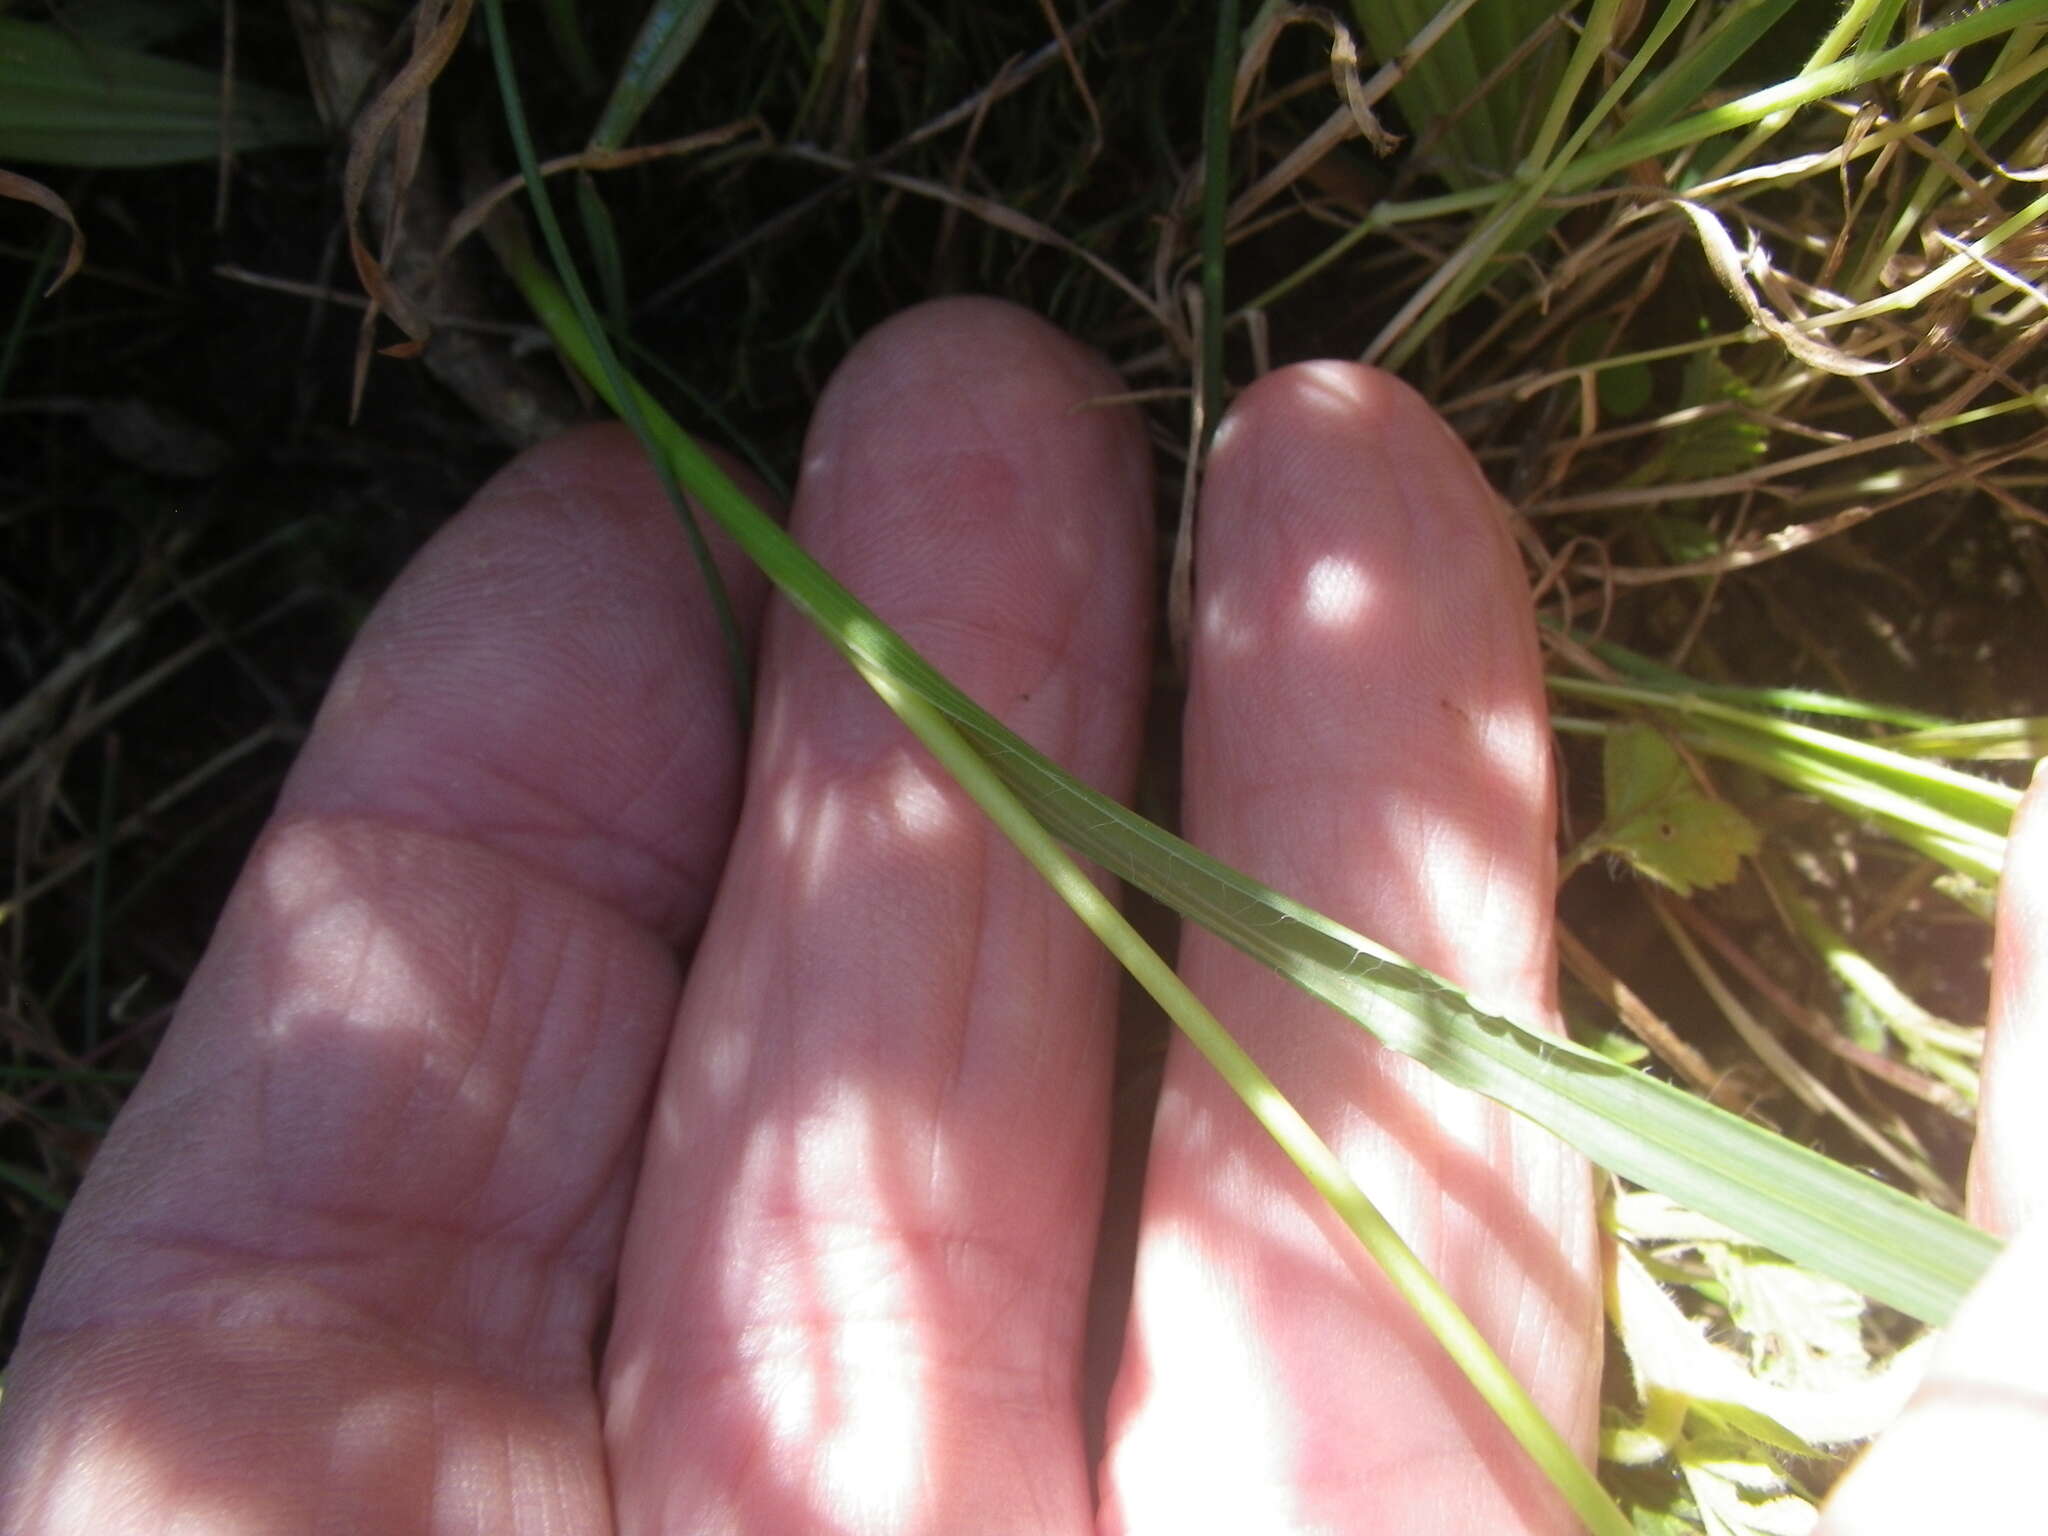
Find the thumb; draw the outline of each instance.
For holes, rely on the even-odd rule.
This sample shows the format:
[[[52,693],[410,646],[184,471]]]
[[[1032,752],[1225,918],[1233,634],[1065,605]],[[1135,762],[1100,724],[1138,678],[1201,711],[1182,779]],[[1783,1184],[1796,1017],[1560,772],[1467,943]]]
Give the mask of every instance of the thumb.
[[[2048,1095],[2048,773],[2039,770],[2014,822],[2000,894],[1980,1130],[1970,1173],[1970,1212],[1983,1226],[2014,1234],[2013,1242],[1967,1299],[1904,1415],[1842,1482],[1822,1528],[1827,1536],[1878,1536],[1882,1533],[2010,1528],[2015,1511],[2035,1506],[2038,1456],[2048,1447],[2048,1323],[2039,1302],[2048,1291],[2048,1128],[2037,1108]]]

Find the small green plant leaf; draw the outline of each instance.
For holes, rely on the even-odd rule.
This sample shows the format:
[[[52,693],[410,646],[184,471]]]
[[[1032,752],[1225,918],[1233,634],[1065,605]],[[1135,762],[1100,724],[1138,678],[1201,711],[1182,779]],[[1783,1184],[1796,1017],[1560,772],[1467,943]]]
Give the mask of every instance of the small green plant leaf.
[[[1741,473],[1760,462],[1768,446],[1769,430],[1739,409],[1750,398],[1749,384],[1711,352],[1700,352],[1688,362],[1680,394],[1681,407],[1692,409],[1710,407],[1665,435],[1656,453],[1623,480],[1628,485],[1659,485],[1710,479]]]
[[[1725,703],[1705,692],[1646,676],[1638,683],[1616,684],[1553,673],[1547,681],[1553,693],[1620,706],[1645,706],[1666,712],[1676,741],[1694,751],[1737,762],[1866,819],[1940,863],[1987,885],[1995,884],[2004,861],[2004,839],[2020,795],[2016,789],[1833,732]]]
[[[1595,837],[1596,846],[1620,856],[1641,873],[1681,895],[1729,882],[1738,871],[1741,858],[1756,852],[1760,841],[1755,827],[1732,806],[1708,797],[1664,734],[1649,726],[1627,725],[1610,732],[1605,743],[1604,768],[1607,820]]]
[[[1933,1335],[1925,1335],[1881,1366],[1835,1376],[1825,1386],[1784,1384],[1765,1377],[1740,1355],[1709,1338],[1701,1323],[1684,1312],[1626,1239],[1616,1252],[1610,1312],[1641,1396],[1647,1401],[1666,1393],[1685,1401],[1687,1422],[1711,1423],[1760,1445],[1775,1447],[1789,1455],[1811,1455],[1814,1446],[1842,1445],[1869,1438],[1894,1421],[1923,1374]]]
[[[1751,1368],[1761,1379],[1792,1388],[1824,1389],[1868,1376],[1872,1364],[1861,1335],[1865,1300],[1849,1287],[1758,1250],[1709,1244],[1702,1256],[1726,1288],[1731,1319],[1748,1337]]]
[[[1704,1530],[1711,1536],[1805,1536],[1816,1527],[1820,1512],[1758,1444],[1739,1435],[1705,1437],[1687,1442],[1680,1454],[1679,1465],[1695,1501]]]

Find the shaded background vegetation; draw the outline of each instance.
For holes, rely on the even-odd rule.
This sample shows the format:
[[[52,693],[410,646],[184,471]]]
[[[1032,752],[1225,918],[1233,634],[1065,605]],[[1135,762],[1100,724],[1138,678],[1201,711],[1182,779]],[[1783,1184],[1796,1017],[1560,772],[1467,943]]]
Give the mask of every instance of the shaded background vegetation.
[[[727,128],[726,141],[597,176],[556,178],[641,368],[684,423],[786,480],[810,404],[836,359],[876,319],[941,292],[996,292],[1037,308],[1111,357],[1146,403],[1159,454],[1163,551],[1172,549],[1199,440],[1193,403],[1300,357],[1382,355],[1445,408],[1514,507],[1543,617],[1584,643],[1611,639],[1700,683],[1807,689],[1941,719],[2012,720],[1974,771],[2016,784],[2048,703],[2048,547],[2038,506],[2044,434],[2033,351],[2045,313],[2022,294],[2048,256],[2037,222],[1923,306],[1828,335],[1849,354],[1899,365],[1864,377],[1804,364],[1755,327],[1670,199],[1742,140],[1733,129],[1552,191],[1438,322],[1402,327],[1403,308],[1467,249],[1491,211],[1458,195],[1508,184],[1542,131],[1579,27],[1617,29],[1576,99],[1586,110],[1631,60],[1658,8],[1480,6],[1400,86],[1369,101],[1390,142],[1373,146],[1360,109],[1318,155],[1290,164],[1399,47],[1362,36],[1357,70],[1333,69],[1325,20],[1247,14],[1240,94],[1222,166],[1234,207],[1223,227],[1224,335],[1202,321],[1204,122],[1215,42],[1212,8],[1152,3],[844,4],[713,6],[685,64],[630,130],[639,145]],[[84,228],[85,266],[47,298],[67,236],[29,203],[0,205],[0,791],[9,826],[0,1035],[0,1335],[10,1339],[60,1208],[168,1017],[243,854],[354,626],[402,562],[520,442],[586,411],[479,241],[461,247],[436,283],[394,261],[436,323],[424,360],[374,359],[352,419],[361,298],[348,255],[342,184],[355,99],[308,105],[339,58],[387,79],[408,48],[389,13],[312,1],[233,14],[234,78],[298,103],[267,146],[171,165],[57,152],[0,116],[0,162],[57,192]],[[1710,201],[1735,235],[1770,252],[1755,285],[1780,314],[1903,287],[2034,194],[1996,170],[2039,163],[2037,86],[1963,118],[1979,137],[1957,150],[1953,116],[1849,166],[1764,178]],[[1969,1032],[1984,1013],[1984,891],[1922,852],[1752,771],[1721,766],[1701,791],[1754,826],[1771,867],[1938,1024]],[[1599,977],[1612,972],[1706,1065],[1715,1096],[1861,1165],[1873,1152],[1756,1060],[1673,940],[1602,799],[1602,741],[1564,731],[1567,845],[1586,867],[1562,891],[1564,925],[1586,952],[1567,1002],[1581,1036],[1644,1059]],[[1831,964],[1744,857],[1683,908],[1749,963],[1731,982],[1762,1011],[1804,1009],[1894,1074],[1777,1022],[1800,1067],[1848,1098],[1951,1205],[1967,1153],[1973,1066],[1965,1042],[1937,1061]],[[514,38],[543,155],[584,144],[641,24],[632,7],[518,8]],[[434,86],[427,155],[407,204],[417,239],[513,164],[478,28]],[[1759,165],[1825,153],[1948,101],[2006,66],[2010,27],[1962,51],[1824,96],[1754,152]],[[1665,79],[1711,51],[1729,14],[1749,17],[1671,118],[1777,83],[1825,40],[1825,7],[1704,5],[1660,57]],[[228,19],[217,0],[14,6],[3,19],[218,71]],[[1953,17],[1874,5],[1866,39],[1909,39]],[[2017,407],[1911,442],[1900,428],[1998,402]],[[1148,780],[1147,814],[1171,813],[1170,727]],[[1436,209],[1387,223],[1314,271],[1335,240],[1390,208]],[[1778,559],[1767,536],[1869,507]],[[1177,673],[1162,655],[1158,717],[1171,721]],[[373,244],[389,203],[381,175],[365,205]],[[1126,1069],[1138,1076],[1156,1041],[1134,1029]],[[1775,466],[1836,447],[1841,456],[1782,474]]]

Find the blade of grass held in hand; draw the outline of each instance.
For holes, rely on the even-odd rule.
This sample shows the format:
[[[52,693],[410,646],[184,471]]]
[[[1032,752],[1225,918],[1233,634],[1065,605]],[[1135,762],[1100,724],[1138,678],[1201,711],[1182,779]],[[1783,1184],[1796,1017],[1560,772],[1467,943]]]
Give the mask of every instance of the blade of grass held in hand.
[[[869,684],[996,824],[1068,906],[1174,1021],[1338,1217],[1585,1525],[1599,1536],[1629,1536],[1630,1522],[1461,1309],[1289,1101],[1022,803],[994,766],[932,702],[888,673],[865,664],[858,649],[849,658]],[[849,627],[856,640],[873,620],[856,620]]]
[[[800,607],[806,590],[843,610],[839,625],[819,625],[888,706],[937,758],[1097,938],[1162,1006],[1351,1232],[1581,1521],[1599,1536],[1629,1536],[1629,1520],[1470,1321],[1302,1117],[1024,805],[986,757],[965,739],[944,703],[869,654],[914,653],[786,538],[677,427],[626,371],[597,330],[588,296],[554,287],[523,240],[501,236],[494,242],[508,267],[581,370],[628,419],[650,455],[658,455],[669,494],[686,525],[693,516],[676,495],[676,481],[686,481]],[[499,0],[484,0],[491,41],[525,176],[567,280],[576,281],[520,118]],[[953,702],[978,715],[964,696],[944,685]],[[991,717],[979,721],[1007,736]]]
[[[678,478],[795,604],[864,673],[883,675],[946,715],[1041,824],[1069,846],[1216,933],[1449,1080],[1499,1101],[1558,1135],[1594,1162],[1743,1232],[1749,1238],[1928,1322],[1943,1323],[1998,1250],[1996,1240],[1934,1207],[1587,1049],[1489,1012],[1447,982],[1219,862],[1068,776],[960,692],[763,515],[640,387],[628,380],[634,401]],[[564,353],[599,392],[607,392],[605,370],[554,280],[529,259],[511,274]]]

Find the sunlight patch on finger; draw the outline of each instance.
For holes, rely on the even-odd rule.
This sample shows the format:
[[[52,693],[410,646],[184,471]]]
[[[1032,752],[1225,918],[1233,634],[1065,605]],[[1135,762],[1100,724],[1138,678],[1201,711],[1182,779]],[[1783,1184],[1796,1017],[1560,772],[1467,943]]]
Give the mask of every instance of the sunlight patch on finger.
[[[809,904],[822,898],[833,886],[844,863],[846,842],[850,834],[847,798],[842,785],[811,786],[802,774],[793,773],[777,792],[777,832],[787,850],[789,868],[799,899]]]
[[[1140,1262],[1149,1270],[1147,1294],[1157,1298],[1159,1324],[1182,1337],[1207,1340],[1177,1371],[1174,1386],[1194,1400],[1211,1403],[1244,1402],[1248,1395],[1265,1403],[1259,1417],[1271,1432],[1252,1442],[1241,1434],[1237,1418],[1225,1413],[1195,1414],[1173,1424],[1160,1418],[1138,1419],[1117,1446],[1119,1480],[1173,1493],[1166,1503],[1147,1510],[1159,1529],[1253,1531],[1269,1527],[1276,1489],[1293,1479],[1286,1451],[1313,1438],[1306,1412],[1284,1394],[1267,1391],[1274,1378],[1253,1327],[1230,1306],[1228,1289],[1217,1284],[1212,1243],[1171,1223],[1153,1230]],[[1189,1467],[1232,1467],[1229,1479],[1187,1476]]]
[[[832,1507],[841,1511],[901,1509],[912,1500],[934,1427],[926,1410],[931,1393],[918,1365],[923,1349],[914,1335],[915,1301],[898,1265],[886,1262],[871,1242],[854,1240],[828,1261],[827,1289],[861,1297],[861,1307],[876,1314],[866,1328],[856,1323],[822,1336],[784,1327],[768,1340],[741,1339],[745,1357],[737,1368],[759,1406],[759,1430],[769,1457],[811,1467]],[[856,1406],[840,1384],[862,1382]]]
[[[887,797],[897,833],[917,841],[926,841],[959,829],[963,820],[929,761],[906,750],[896,756],[886,773]]]
[[[1359,562],[1334,555],[1326,555],[1317,559],[1308,572],[1301,601],[1301,611],[1304,618],[1317,627],[1336,630],[1348,629],[1363,616],[1374,595],[1374,587],[1369,574]]]
[[[876,838],[922,849],[924,856],[966,835],[972,826],[928,758],[905,749],[890,750],[874,767],[858,774],[814,772],[798,746],[793,766],[775,790],[772,812],[775,842],[786,857],[800,897],[807,902],[819,899],[845,877],[846,860],[872,857]]]
[[[1295,409],[1312,415],[1327,415],[1348,423],[1355,420],[1359,411],[1368,404],[1368,392],[1361,387],[1359,370],[1352,364],[1333,361],[1310,361],[1296,365],[1294,372],[1303,385],[1298,394]]]
[[[1197,616],[1196,623],[1202,645],[1218,656],[1235,657],[1247,653],[1257,644],[1258,638],[1249,608],[1226,587],[1220,587],[1203,602]]]

